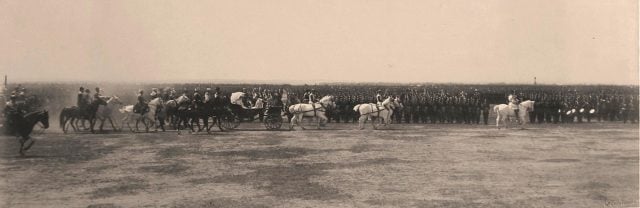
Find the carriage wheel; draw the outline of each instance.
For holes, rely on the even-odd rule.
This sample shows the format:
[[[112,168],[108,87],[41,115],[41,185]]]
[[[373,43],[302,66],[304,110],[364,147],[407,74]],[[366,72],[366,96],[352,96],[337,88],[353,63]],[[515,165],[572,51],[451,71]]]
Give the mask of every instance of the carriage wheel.
[[[274,115],[267,115],[264,119],[264,126],[265,126],[267,130],[277,130],[281,128],[282,124],[282,117]]]
[[[221,124],[222,128],[229,130],[232,130],[238,127],[240,123],[240,121],[237,117],[230,113],[222,116],[221,120]]]

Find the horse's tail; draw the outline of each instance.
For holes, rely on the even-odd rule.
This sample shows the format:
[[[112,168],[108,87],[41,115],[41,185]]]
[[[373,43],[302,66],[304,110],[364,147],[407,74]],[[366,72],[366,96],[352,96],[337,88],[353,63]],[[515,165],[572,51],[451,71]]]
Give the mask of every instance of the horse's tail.
[[[493,108],[495,113],[498,114],[499,110],[499,105],[495,105],[497,106],[493,106],[495,107]]]

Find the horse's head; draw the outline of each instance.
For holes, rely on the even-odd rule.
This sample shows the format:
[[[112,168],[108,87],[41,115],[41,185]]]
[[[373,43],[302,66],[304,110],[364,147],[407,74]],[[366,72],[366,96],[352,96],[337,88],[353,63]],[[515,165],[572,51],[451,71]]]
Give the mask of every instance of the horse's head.
[[[328,96],[324,96],[321,100],[320,98],[319,103],[324,104],[322,105],[329,109],[334,109],[336,106],[334,99],[335,100],[333,96],[327,95]]]
[[[403,108],[404,106],[399,97],[397,97],[393,100],[395,101],[393,102],[397,109],[399,110]]]
[[[47,129],[49,126],[49,115],[47,110],[45,110],[41,113],[39,114],[42,115],[38,117],[38,121],[42,123],[45,129]]]
[[[520,106],[524,108],[526,112],[530,112],[534,111],[534,107],[535,101],[527,100],[522,102],[521,101]]]
[[[391,110],[395,110],[396,108],[400,108],[401,106],[401,105],[398,100],[390,96],[391,97],[387,97],[382,103],[382,107],[383,106],[390,108]]]
[[[189,100],[189,98],[185,96],[181,96],[176,99],[176,103],[179,105]]]
[[[120,100],[118,96],[114,95],[115,96],[111,96],[109,99],[108,101],[107,99],[107,104],[114,104],[123,105],[123,104]]]

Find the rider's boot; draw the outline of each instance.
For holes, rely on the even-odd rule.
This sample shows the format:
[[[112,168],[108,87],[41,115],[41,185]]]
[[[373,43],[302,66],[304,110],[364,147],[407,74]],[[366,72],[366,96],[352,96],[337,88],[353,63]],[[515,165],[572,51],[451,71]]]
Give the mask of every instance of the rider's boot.
[[[517,123],[520,123],[519,116],[519,109],[514,109],[516,120]]]

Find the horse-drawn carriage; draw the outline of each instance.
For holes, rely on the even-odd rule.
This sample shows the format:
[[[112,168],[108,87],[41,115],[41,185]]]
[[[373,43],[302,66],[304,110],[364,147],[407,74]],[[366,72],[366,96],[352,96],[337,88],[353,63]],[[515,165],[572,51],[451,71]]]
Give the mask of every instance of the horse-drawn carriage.
[[[243,93],[239,92],[231,94],[230,101],[231,101],[227,111],[220,115],[222,120],[221,124],[224,129],[235,129],[243,122],[248,122],[260,119],[267,130],[277,130],[281,128],[283,120],[283,106],[270,106],[266,108],[263,108],[262,101],[257,102],[258,104],[252,107],[246,107],[241,103],[243,98]]]

